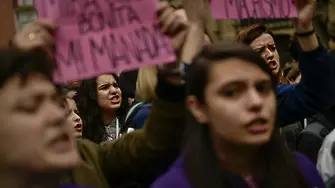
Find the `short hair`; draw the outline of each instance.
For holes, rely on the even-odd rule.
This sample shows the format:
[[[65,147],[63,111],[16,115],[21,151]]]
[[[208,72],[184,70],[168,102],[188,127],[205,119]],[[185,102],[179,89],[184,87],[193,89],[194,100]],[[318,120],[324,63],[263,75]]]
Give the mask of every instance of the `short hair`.
[[[240,31],[237,35],[236,40],[245,44],[250,45],[255,39],[259,37],[263,34],[265,33],[270,34],[273,38],[274,36],[274,35],[271,31],[267,29],[265,25],[258,24],[254,24]]]
[[[38,50],[28,52],[24,52],[14,48],[6,48],[4,49],[0,49],[0,88],[2,88],[9,79],[16,75],[20,76],[23,84],[27,78],[31,73],[40,73],[46,76],[51,82],[52,76],[53,64],[51,60],[45,52]]]

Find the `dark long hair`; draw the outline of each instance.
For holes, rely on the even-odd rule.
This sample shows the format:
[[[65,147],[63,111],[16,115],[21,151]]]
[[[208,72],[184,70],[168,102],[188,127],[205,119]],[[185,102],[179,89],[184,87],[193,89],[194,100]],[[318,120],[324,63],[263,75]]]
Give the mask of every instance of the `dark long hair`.
[[[39,73],[45,76],[51,83],[52,77],[52,73],[54,65],[52,61],[47,54],[40,50],[36,50],[29,52],[24,52],[14,48],[1,48],[0,51],[0,90],[8,80],[15,76],[19,76],[21,78],[22,84],[24,84],[28,76],[33,73]]]
[[[96,143],[101,143],[106,136],[106,132],[104,123],[102,117],[102,113],[100,108],[97,102],[97,85],[96,81],[97,77],[95,78],[84,80],[79,87],[77,95],[75,99],[77,104],[80,115],[83,121],[83,138],[86,138]],[[122,97],[121,107],[117,111],[117,117],[122,117],[125,113],[125,109],[128,107],[127,98]],[[112,74],[115,79],[118,84],[119,82],[117,74]]]
[[[205,126],[198,123],[191,114],[185,134],[185,172],[193,187],[198,188],[205,188],[209,187],[213,188],[232,187],[224,171],[224,169],[220,168],[219,162],[213,149],[210,133],[209,126]],[[276,78],[271,72],[263,59],[249,47],[243,44],[232,42],[222,42],[205,46],[190,66],[188,78],[188,89],[189,95],[194,95],[200,103],[204,103],[204,91],[208,81],[211,65],[215,62],[233,57],[239,58],[258,66],[264,72],[271,76],[273,84],[273,89],[275,89],[276,83]],[[308,186],[298,168],[293,156],[285,145],[280,135],[278,126],[276,127],[271,137],[269,142],[260,148],[259,160],[260,162],[258,168],[262,181],[261,187],[268,188],[297,188],[295,187],[303,188]]]

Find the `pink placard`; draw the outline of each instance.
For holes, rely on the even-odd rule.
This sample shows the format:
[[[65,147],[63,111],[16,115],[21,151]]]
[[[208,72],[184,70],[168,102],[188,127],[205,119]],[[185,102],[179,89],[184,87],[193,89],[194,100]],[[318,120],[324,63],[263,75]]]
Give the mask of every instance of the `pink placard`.
[[[257,19],[270,18],[268,19],[285,18],[293,18],[297,17],[297,12],[295,0],[211,0],[210,4],[211,10],[211,14],[214,19],[237,19],[239,20],[252,18]]]
[[[54,36],[56,43],[55,57],[57,64],[57,68],[53,74],[55,83],[62,83],[90,78],[105,73],[109,73],[135,69],[144,66],[165,63],[174,62],[176,58],[169,39],[160,32],[156,17],[156,0],[35,0],[35,6],[40,17],[52,19],[59,26]]]

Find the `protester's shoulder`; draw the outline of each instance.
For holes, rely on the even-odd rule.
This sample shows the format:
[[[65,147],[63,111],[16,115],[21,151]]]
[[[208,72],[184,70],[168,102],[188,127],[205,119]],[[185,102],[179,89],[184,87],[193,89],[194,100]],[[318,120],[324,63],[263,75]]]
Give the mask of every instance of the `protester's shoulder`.
[[[182,163],[182,159],[180,158],[176,160],[166,173],[164,174],[155,181],[151,186],[151,188],[168,188],[172,187],[177,188],[191,188],[190,184],[184,172],[184,169]]]
[[[306,180],[314,187],[323,188],[324,186],[324,184],[318,171],[317,170],[316,165],[314,164],[304,155],[302,153],[296,152],[295,155],[296,160],[301,173],[302,173]]]
[[[299,167],[303,167],[308,168],[316,166],[314,165],[313,164],[304,154],[298,152],[295,152],[294,154],[297,162],[299,166]]]
[[[134,118],[135,120],[141,118],[145,117],[145,119],[148,115],[151,104],[142,104],[142,105],[138,111],[137,112]]]
[[[276,88],[276,94],[279,95],[284,93],[285,92],[293,90],[296,86],[296,84],[278,84]]]
[[[97,160],[99,159],[100,145],[93,142],[89,140],[85,139],[81,139],[77,141],[77,147],[80,154],[83,157],[87,160]]]
[[[99,144],[97,144],[87,139],[83,139],[85,138],[81,139],[78,139],[77,141],[77,145],[79,149],[95,149],[99,147]]]

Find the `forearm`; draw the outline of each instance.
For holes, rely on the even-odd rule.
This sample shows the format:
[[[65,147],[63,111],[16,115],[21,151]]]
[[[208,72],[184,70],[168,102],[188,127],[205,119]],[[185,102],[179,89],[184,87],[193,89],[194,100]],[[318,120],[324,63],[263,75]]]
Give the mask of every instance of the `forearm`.
[[[312,34],[308,36],[305,36],[301,37],[297,36],[299,43],[303,51],[311,51],[319,47],[319,42],[315,33]],[[307,25],[309,26],[303,27],[297,27],[296,30],[297,33],[303,33],[308,32],[313,30],[313,25],[311,24]]]
[[[141,130],[135,131],[125,135],[115,142],[108,145],[110,146],[104,146],[103,152],[104,160],[103,166],[106,176],[111,177],[121,177],[148,182],[152,181],[158,170],[166,167],[175,160],[178,155],[180,149],[183,132],[185,124],[185,114],[186,110],[185,103],[185,84],[178,85],[170,83],[164,79],[159,77],[156,90],[156,95],[154,99],[147,119],[144,128]],[[120,179],[113,179],[113,181],[122,182],[127,180],[122,178]]]
[[[205,29],[203,25],[196,23],[190,23],[189,32],[189,33],[185,40],[185,43],[182,50],[181,56],[180,58],[182,62],[192,62],[193,59],[198,53],[202,48],[204,44],[204,36],[205,38],[204,31]]]

